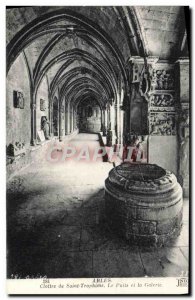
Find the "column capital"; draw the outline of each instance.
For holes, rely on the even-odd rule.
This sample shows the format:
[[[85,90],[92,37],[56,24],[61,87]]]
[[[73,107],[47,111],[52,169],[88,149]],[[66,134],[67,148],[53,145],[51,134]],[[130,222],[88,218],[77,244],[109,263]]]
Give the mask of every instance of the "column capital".
[[[182,57],[178,59],[175,63],[176,64],[181,64],[179,65],[184,64],[189,64],[190,62],[189,57]]]
[[[31,103],[31,109],[36,110],[36,103]]]
[[[159,57],[157,56],[149,56],[144,59],[144,57],[138,56],[133,56],[129,58],[129,62],[138,64],[143,64],[145,63],[145,59],[147,63],[150,64],[154,64],[158,62],[159,61]]]

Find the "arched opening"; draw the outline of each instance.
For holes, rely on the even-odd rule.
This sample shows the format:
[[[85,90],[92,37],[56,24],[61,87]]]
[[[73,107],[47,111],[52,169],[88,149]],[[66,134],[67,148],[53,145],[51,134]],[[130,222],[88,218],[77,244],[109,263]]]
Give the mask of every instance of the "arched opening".
[[[101,117],[101,110],[100,106],[96,100],[94,99],[87,99],[85,100],[80,102],[78,106],[78,116],[79,122],[78,124],[79,128],[79,132],[99,133],[101,130],[101,126],[102,122]]]

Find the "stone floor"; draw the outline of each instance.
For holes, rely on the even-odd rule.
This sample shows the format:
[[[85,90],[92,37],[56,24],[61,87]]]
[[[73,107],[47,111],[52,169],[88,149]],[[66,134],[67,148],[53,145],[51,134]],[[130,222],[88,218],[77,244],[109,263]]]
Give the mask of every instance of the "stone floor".
[[[104,183],[109,171],[113,167],[111,163],[103,162],[100,158],[99,162],[76,162],[72,160],[53,163],[46,160],[33,164],[21,172],[8,183],[7,200],[7,258],[8,278],[23,278],[27,276],[34,278],[45,275],[50,278],[93,277],[125,277],[156,276],[179,276],[188,270],[188,199],[184,200],[184,222],[182,231],[177,240],[160,249],[137,247],[127,243],[109,231],[104,216]],[[70,143],[79,148],[83,142],[92,149],[99,144],[97,135],[78,134]],[[55,152],[61,153],[59,149]]]

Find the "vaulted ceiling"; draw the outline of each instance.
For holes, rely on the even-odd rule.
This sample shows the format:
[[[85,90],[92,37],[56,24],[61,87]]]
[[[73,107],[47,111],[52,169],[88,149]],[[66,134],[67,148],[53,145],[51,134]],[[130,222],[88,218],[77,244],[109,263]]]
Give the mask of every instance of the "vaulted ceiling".
[[[133,55],[144,56],[151,55],[158,56],[162,59],[176,58],[180,56],[185,35],[185,20],[183,7],[86,7],[24,7],[7,9],[7,72],[19,54],[23,51],[29,66],[33,88],[35,95],[43,77],[47,76],[52,97],[58,89],[61,99],[71,102],[77,102],[84,98],[93,97],[102,105],[116,97],[119,85],[127,86],[126,62]]]

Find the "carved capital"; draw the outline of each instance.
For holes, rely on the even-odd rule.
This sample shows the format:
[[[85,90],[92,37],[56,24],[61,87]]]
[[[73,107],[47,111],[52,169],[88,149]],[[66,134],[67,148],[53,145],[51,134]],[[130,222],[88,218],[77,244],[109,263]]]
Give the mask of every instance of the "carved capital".
[[[35,103],[31,103],[31,108],[32,110],[36,110],[36,104]]]
[[[174,70],[172,69],[168,70],[162,69],[153,69],[152,78],[152,84],[151,82],[152,90],[155,91],[159,91],[174,90],[175,85],[175,81]]]

